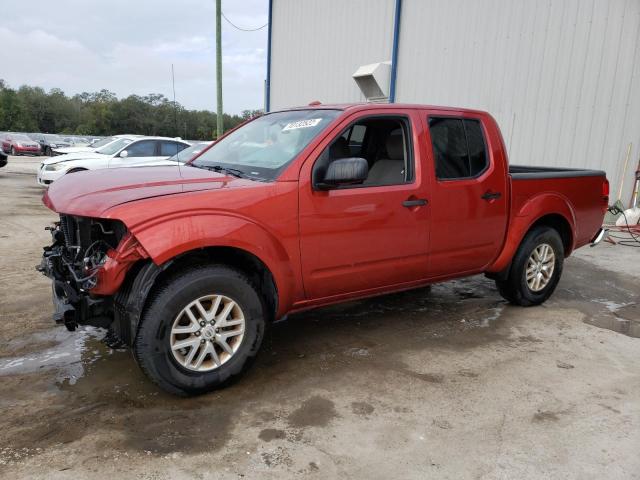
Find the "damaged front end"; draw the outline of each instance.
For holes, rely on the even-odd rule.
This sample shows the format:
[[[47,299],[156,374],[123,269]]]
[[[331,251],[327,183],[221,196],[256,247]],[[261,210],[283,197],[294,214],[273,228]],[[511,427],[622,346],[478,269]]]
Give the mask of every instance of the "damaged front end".
[[[91,325],[107,328],[114,319],[112,296],[118,289],[124,278],[129,267],[137,261],[148,256],[123,223],[117,220],[91,218],[60,214],[60,221],[55,223],[53,227],[47,227],[51,232],[53,244],[44,248],[42,260],[37,269],[52,280],[53,300],[55,311],[53,317],[56,322],[64,324],[69,330],[75,330],[78,325]]]

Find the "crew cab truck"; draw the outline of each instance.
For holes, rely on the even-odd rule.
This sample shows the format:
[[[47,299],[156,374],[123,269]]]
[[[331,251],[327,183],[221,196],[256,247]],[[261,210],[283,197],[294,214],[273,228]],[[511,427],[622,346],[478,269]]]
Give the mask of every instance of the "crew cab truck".
[[[483,273],[494,279],[501,294],[511,303],[526,306],[542,304],[557,287],[565,258],[578,248],[601,239],[609,186],[603,171],[510,166],[498,125],[488,113],[473,110],[397,104],[356,104],[352,105],[319,105],[270,113],[241,125],[184,166],[113,169],[81,173],[55,181],[44,195],[44,204],[61,216],[51,229],[53,244],[45,248],[40,270],[53,280],[54,318],[73,330],[79,323],[109,327],[110,336],[131,347],[141,369],[161,388],[178,395],[198,394],[221,386],[247,369],[260,347],[266,326],[290,313],[364,297],[415,288],[450,279]]]

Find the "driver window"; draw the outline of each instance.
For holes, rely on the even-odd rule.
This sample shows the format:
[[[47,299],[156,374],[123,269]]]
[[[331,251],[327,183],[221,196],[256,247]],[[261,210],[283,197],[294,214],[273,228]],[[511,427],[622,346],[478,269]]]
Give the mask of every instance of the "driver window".
[[[350,188],[366,186],[378,186],[408,183],[412,181],[413,162],[408,118],[400,117],[385,117],[364,118],[350,126],[344,131],[325,149],[316,162],[313,169],[312,178],[314,185],[322,182],[330,164],[337,159],[352,157],[364,158],[367,162],[369,169],[367,179],[360,185],[352,185],[342,188]]]

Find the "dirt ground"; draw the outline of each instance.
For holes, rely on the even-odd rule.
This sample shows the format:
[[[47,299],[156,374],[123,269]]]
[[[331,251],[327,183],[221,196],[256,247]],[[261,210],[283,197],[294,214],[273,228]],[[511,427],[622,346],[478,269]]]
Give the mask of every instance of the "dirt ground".
[[[38,160],[13,159],[0,175],[0,478],[21,479],[170,479],[293,478],[416,479],[420,478],[589,479],[640,479],[640,306],[640,249],[603,245],[568,258],[557,292],[544,306],[526,309],[505,305],[488,279],[478,277],[436,285],[431,292],[419,290],[298,314],[272,328],[254,368],[238,383],[227,389],[194,399],[179,399],[161,393],[142,376],[128,351],[112,351],[101,342],[102,332],[87,327],[73,334],[51,322],[50,283],[33,269],[50,235],[42,229],[56,217],[39,203],[43,190],[36,185],[33,173]]]

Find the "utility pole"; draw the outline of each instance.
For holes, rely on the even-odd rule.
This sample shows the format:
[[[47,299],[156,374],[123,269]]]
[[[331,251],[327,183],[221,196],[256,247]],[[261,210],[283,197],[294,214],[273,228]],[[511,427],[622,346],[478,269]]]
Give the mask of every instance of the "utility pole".
[[[177,108],[176,96],[175,91],[175,83],[174,66],[172,62],[171,66],[172,82],[173,97],[174,119],[174,124],[176,135],[178,134]]]
[[[222,65],[221,42],[221,0],[216,0],[216,71],[217,93],[217,138],[223,135],[223,110],[222,87]]]

